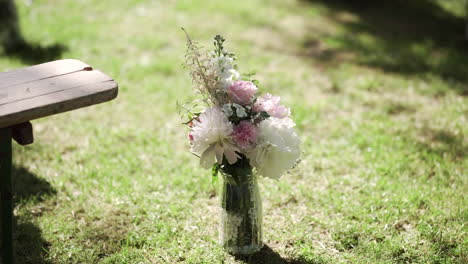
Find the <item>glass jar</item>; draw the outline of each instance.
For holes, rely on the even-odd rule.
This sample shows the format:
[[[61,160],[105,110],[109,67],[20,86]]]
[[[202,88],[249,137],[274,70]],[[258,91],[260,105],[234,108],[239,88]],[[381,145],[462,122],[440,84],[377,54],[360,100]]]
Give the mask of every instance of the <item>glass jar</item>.
[[[262,239],[262,207],[258,184],[248,160],[244,157],[233,164],[223,163],[221,170],[223,177],[223,182],[221,196],[220,242],[227,251],[233,254],[245,255],[254,253],[260,250],[263,246]]]

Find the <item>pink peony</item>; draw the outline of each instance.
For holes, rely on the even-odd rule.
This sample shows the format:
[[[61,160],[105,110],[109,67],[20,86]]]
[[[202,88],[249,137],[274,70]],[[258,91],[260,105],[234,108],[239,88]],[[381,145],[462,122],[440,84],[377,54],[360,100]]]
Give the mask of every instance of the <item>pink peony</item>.
[[[270,116],[278,118],[284,118],[289,116],[290,114],[290,109],[280,104],[280,97],[278,96],[273,96],[270,94],[265,94],[256,101],[253,107],[253,110],[257,112],[263,112],[261,111],[267,112]]]
[[[248,81],[236,81],[230,86],[228,90],[228,94],[232,102],[235,103],[242,105],[245,105],[249,103],[251,99],[257,91],[257,87],[252,82]]]
[[[234,130],[232,135],[233,139],[237,146],[244,150],[249,148],[250,147],[254,144],[255,144],[257,137],[257,130],[256,126],[252,123],[244,120],[245,121],[241,121],[238,125],[234,127]]]

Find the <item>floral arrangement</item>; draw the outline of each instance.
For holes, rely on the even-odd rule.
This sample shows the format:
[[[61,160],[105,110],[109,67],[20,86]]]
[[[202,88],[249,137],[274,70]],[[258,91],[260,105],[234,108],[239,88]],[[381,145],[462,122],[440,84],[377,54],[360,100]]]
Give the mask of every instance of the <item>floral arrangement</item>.
[[[191,151],[200,158],[200,163],[203,168],[212,168],[214,174],[223,169],[223,164],[234,164],[240,160],[246,158],[259,175],[279,180],[283,173],[295,165],[300,155],[300,140],[294,129],[295,124],[290,117],[291,113],[290,109],[281,104],[281,97],[268,94],[259,95],[259,81],[251,79],[252,74],[242,75],[238,72],[235,54],[224,48],[225,39],[218,34],[214,39],[214,52],[205,52],[187,35],[187,44],[186,63],[190,71],[193,85],[196,89],[198,98],[183,106],[189,120],[185,123],[190,129],[188,136],[191,146]]]

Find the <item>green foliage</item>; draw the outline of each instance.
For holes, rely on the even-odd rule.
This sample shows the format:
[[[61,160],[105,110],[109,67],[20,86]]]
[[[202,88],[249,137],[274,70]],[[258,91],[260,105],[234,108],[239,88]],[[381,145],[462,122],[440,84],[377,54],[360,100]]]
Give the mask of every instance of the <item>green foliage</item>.
[[[218,163],[214,163],[211,170],[213,178],[216,178],[218,175],[220,169],[220,165]]]
[[[219,35],[216,35],[214,39],[215,53],[215,55],[219,57],[220,56],[230,57],[234,59],[235,59],[235,56],[233,52],[230,52],[224,49],[224,46],[225,38]]]
[[[223,44],[225,40],[222,36],[218,35],[216,35],[214,39],[215,52],[216,56],[221,57],[219,56],[224,55],[224,50]]]

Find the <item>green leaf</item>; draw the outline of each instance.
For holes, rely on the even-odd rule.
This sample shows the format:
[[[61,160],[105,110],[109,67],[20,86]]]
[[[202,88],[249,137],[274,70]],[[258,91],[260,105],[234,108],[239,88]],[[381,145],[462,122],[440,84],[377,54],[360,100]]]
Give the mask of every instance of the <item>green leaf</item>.
[[[270,117],[270,116],[267,112],[263,111],[261,112],[260,113],[260,117],[266,119]]]
[[[212,170],[212,175],[215,179],[216,178],[218,174],[220,169],[220,165],[217,163],[215,163],[212,167],[211,172]]]
[[[244,73],[243,75],[249,78],[255,75],[257,73],[255,72],[247,72],[249,73]]]
[[[215,163],[212,167],[212,179],[211,181],[214,186],[217,183],[218,179],[217,175],[218,175],[220,169],[220,165],[217,163]]]

